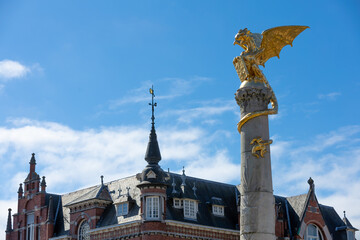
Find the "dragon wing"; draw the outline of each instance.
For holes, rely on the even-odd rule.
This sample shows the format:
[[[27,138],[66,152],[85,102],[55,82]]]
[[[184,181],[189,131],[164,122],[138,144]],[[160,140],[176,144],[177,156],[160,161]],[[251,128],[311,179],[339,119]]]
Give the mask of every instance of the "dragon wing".
[[[257,59],[260,65],[265,66],[265,62],[276,55],[279,59],[279,55],[283,47],[287,45],[292,45],[293,40],[303,31],[310,27],[306,26],[281,26],[266,30],[262,33],[263,37],[261,44],[261,49],[262,51],[257,54]]]

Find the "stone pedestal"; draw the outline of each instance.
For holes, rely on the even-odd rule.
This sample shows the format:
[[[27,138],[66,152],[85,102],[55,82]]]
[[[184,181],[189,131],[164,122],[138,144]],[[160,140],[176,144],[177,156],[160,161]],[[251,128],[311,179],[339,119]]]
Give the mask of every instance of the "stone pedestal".
[[[269,136],[268,115],[262,115],[249,120],[241,127],[241,187],[240,191],[241,195],[240,216],[240,240],[275,240],[275,219],[274,200],[272,184],[271,162],[270,155],[270,146],[266,145],[266,151],[263,156],[256,157],[252,153],[252,149],[254,145],[250,144],[254,138],[261,138],[265,141],[269,140]],[[236,93],[236,100],[241,109],[241,117],[254,112],[267,110],[273,92],[262,83],[249,82],[244,81]]]

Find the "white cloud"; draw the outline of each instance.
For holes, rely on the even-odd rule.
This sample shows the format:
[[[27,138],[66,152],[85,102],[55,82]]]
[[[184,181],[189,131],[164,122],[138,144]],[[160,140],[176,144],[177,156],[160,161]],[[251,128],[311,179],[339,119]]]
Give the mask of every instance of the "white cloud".
[[[319,99],[324,100],[336,100],[337,97],[342,95],[341,94],[340,92],[330,92],[332,93],[323,94],[319,94],[318,97]]]
[[[52,122],[44,122],[27,119],[9,119],[7,127],[0,127],[0,162],[1,170],[0,181],[10,183],[0,186],[1,195],[0,199],[4,206],[0,206],[1,218],[7,213],[7,207],[13,207],[17,200],[12,200],[15,196],[20,183],[25,179],[29,169],[29,162],[32,152],[35,152],[37,161],[36,170],[40,176],[46,175],[47,188],[48,192],[61,193],[72,191],[79,188],[96,184],[100,182],[100,175],[104,175],[105,181],[109,181],[141,172],[146,165],[144,158],[149,134],[149,130],[138,126],[112,127],[97,129],[75,130],[67,126]],[[209,133],[205,129],[193,127],[180,129],[175,127],[167,128],[163,127],[157,129],[159,143],[162,155],[161,165],[165,170],[171,165],[186,165],[187,174],[192,176],[221,181],[239,181],[239,164],[231,163],[231,158],[225,149],[212,150],[211,146],[217,138],[213,135],[219,132]]]
[[[16,212],[17,208],[17,199],[15,198],[8,200],[1,200],[0,198],[0,236],[3,237],[5,236],[5,231],[7,223],[8,215],[8,209],[11,208],[12,210],[11,214],[13,214]]]
[[[181,78],[169,77],[160,79],[155,81],[155,91],[156,99],[171,99],[182,96],[187,95],[191,93],[199,86],[205,82],[212,81],[207,77],[195,76],[187,79]],[[129,91],[129,94],[119,99],[111,100],[108,107],[112,110],[117,108],[125,104],[134,103],[145,102],[149,100],[149,89],[152,85],[152,82],[148,81],[144,81],[139,88],[134,89]],[[166,87],[167,91],[167,95],[157,95],[157,86]]]
[[[18,62],[10,60],[5,59],[5,60],[0,61],[0,79],[4,79],[7,80],[15,78],[19,78],[23,77],[30,72],[30,68],[27,67]]]
[[[342,217],[342,210],[347,210],[347,215],[352,224],[359,229],[360,225],[360,206],[358,203],[360,196],[360,126],[343,127],[329,133],[312,137],[309,141],[300,143],[295,140],[287,141],[273,137],[275,141],[271,148],[273,164],[273,175],[275,194],[288,196],[306,193],[309,187],[306,181],[310,176],[315,180],[316,190],[319,202],[323,204],[333,206]]]
[[[234,106],[233,101],[227,101],[215,100],[210,104],[204,102],[200,104],[206,106],[201,106],[192,108],[167,111],[160,115],[160,117],[176,116],[178,121],[184,123],[190,123],[196,120],[200,120],[204,123],[212,125],[214,120],[209,117],[219,116],[227,112],[236,112],[236,106]]]
[[[100,175],[105,175],[105,181],[109,181],[138,173],[143,169],[146,164],[144,156],[148,139],[149,129],[136,126],[111,127],[98,129],[75,130],[67,126],[52,122],[33,121],[28,119],[13,119],[8,121],[9,126],[0,128],[0,161],[1,171],[0,180],[9,182],[7,186],[0,186],[1,195],[0,200],[0,220],[5,218],[6,223],[7,207],[14,207],[16,193],[19,183],[23,181],[28,171],[28,163],[32,152],[36,152],[37,166],[37,171],[41,176],[45,174],[49,192],[59,193],[72,191],[78,188],[100,183]],[[274,186],[275,194],[287,196],[305,193],[308,189],[306,181],[310,176],[315,180],[317,195],[320,203],[333,206],[340,214],[344,209],[354,226],[360,228],[360,208],[357,203],[359,197],[360,181],[360,126],[349,126],[324,134],[313,137],[309,140],[300,143],[295,140],[287,141],[278,136],[273,136],[274,143],[271,147]],[[159,143],[163,159],[160,163],[164,170],[173,165],[176,171],[181,172],[181,166],[185,165],[186,175],[224,182],[239,181],[240,173],[240,166],[239,161],[229,154],[226,148],[214,147],[217,139],[231,137],[227,131],[210,132],[208,129],[199,127],[179,128],[172,126],[157,129]],[[202,112],[216,114],[218,110]]]

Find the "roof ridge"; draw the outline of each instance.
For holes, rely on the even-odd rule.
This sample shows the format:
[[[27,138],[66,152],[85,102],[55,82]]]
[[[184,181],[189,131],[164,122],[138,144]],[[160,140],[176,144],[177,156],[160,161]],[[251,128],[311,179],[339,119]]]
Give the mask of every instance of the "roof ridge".
[[[193,177],[186,175],[186,178],[201,180],[205,182],[213,183],[223,185],[231,186],[236,188],[237,186],[237,185],[226,183],[218,182],[213,180],[209,180],[195,177]],[[170,175],[175,175],[182,176],[182,175],[177,173],[169,172]]]
[[[101,187],[101,184],[96,184],[98,185],[94,185],[83,188],[80,188],[74,191],[63,194],[58,194],[61,196],[66,196],[71,195],[78,192],[93,188],[100,187]],[[117,181],[126,179],[136,177],[136,174],[132,175],[127,177],[121,178],[114,180],[104,183],[104,185],[108,185],[112,183]]]

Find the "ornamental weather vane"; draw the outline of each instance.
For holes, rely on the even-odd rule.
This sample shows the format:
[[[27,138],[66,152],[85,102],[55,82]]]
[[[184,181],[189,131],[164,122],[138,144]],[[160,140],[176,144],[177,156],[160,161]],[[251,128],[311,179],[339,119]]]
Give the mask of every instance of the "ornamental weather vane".
[[[155,119],[154,114],[154,107],[158,106],[157,105],[156,101],[154,104],[154,100],[155,94],[154,95],[153,85],[149,90],[149,91],[152,96],[152,102],[148,104],[152,106],[152,115],[151,119],[152,121],[152,125],[153,127],[155,123],[154,122]]]
[[[272,108],[267,110],[251,112],[242,117],[238,125],[238,131],[241,132],[241,126],[249,120],[258,116],[273,114],[277,114],[278,110],[278,104],[274,93],[265,76],[260,69],[259,65],[265,66],[265,62],[269,59],[275,56],[279,57],[280,52],[285,45],[292,45],[293,40],[303,31],[310,27],[306,26],[281,26],[266,30],[262,33],[252,33],[246,28],[241,30],[236,34],[234,44],[241,46],[244,50],[241,55],[234,58],[233,63],[240,79],[242,83],[242,86],[253,83],[262,83],[273,92],[270,101]]]

